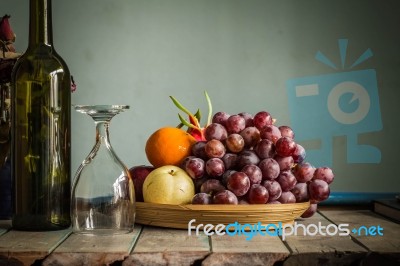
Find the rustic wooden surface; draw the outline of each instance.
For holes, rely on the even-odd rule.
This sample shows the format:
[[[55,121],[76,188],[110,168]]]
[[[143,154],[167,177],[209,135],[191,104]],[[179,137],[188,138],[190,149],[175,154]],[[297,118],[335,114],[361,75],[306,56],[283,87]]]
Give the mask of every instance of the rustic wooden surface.
[[[87,235],[73,234],[59,246],[44,260],[43,265],[109,265],[117,261],[123,261],[130,254],[142,228],[140,226],[136,226],[132,232],[128,234],[109,236],[101,236],[95,237]]]
[[[208,236],[203,233],[195,235],[193,230],[190,236],[187,230],[173,229],[136,225],[133,231],[128,234],[112,236],[89,236],[74,234],[69,230],[46,232],[24,232],[11,230],[9,221],[0,221],[0,265],[43,265],[47,266],[66,265],[220,265],[340,265],[400,265],[400,224],[388,220],[368,210],[354,210],[329,209],[321,211],[309,219],[298,219],[296,222],[305,226],[312,224],[326,226],[330,224],[349,224],[349,230],[363,226],[380,226],[383,230],[383,236],[374,236],[355,233],[345,236],[325,236],[318,234],[314,236],[305,236],[299,232],[297,236],[289,235],[283,240],[282,236],[256,235],[250,240],[246,240],[248,235],[223,236],[215,235]]]
[[[286,242],[291,250],[291,256],[285,261],[284,265],[318,265],[323,262],[328,262],[332,265],[349,265],[353,262],[361,259],[367,255],[367,249],[353,241],[350,236],[323,236],[319,234],[312,236],[306,236],[298,234],[296,237],[290,236],[287,237]],[[300,220],[297,222],[305,225],[321,223],[324,227],[331,223],[323,217],[320,213],[316,213],[315,215],[309,218]]]
[[[12,264],[32,265],[36,260],[43,260],[47,256],[71,234],[71,230],[65,230],[46,232],[30,232],[16,231],[12,230],[2,235],[0,239],[0,265],[4,265],[8,262]]]
[[[187,230],[171,229],[162,229],[154,227],[144,227],[142,232],[131,255],[123,262],[123,265],[190,265],[195,263],[195,261],[201,260],[210,253],[208,236],[201,235],[198,237],[194,237],[188,236]]]
[[[276,261],[280,261],[286,258],[290,253],[278,236],[265,236],[257,235],[249,240],[246,240],[247,236],[243,235],[239,235],[231,236],[226,235],[222,236],[211,236],[211,247],[212,253],[203,261],[203,265],[211,266],[218,265],[273,265]]]

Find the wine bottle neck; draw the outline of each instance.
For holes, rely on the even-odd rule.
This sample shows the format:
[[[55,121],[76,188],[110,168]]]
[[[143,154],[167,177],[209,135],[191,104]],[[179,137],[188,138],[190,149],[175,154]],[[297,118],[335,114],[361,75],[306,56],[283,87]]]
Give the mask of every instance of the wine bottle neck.
[[[53,46],[52,25],[52,15],[51,0],[30,0],[30,14],[29,37],[29,47],[33,47],[42,44],[49,46]]]

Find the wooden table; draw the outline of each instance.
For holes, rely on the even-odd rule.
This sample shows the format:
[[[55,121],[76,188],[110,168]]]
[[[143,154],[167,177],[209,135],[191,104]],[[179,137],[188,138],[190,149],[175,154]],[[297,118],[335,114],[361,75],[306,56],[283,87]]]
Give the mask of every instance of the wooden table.
[[[349,229],[376,226],[383,228],[382,235],[375,236],[353,233],[346,236],[324,236],[320,234],[313,236],[289,236],[283,241],[282,236],[266,236],[258,235],[247,242],[244,235],[228,236],[208,236],[203,233],[198,236],[193,235],[189,236],[187,230],[171,229],[147,226],[136,225],[132,233],[115,236],[85,236],[74,234],[69,230],[46,232],[26,232],[11,230],[9,221],[2,221],[0,228],[0,265],[181,265],[323,265],[400,265],[400,224],[388,220],[368,210],[325,209],[310,218],[296,220],[298,224],[308,225],[312,224],[325,226],[332,224],[349,223]]]

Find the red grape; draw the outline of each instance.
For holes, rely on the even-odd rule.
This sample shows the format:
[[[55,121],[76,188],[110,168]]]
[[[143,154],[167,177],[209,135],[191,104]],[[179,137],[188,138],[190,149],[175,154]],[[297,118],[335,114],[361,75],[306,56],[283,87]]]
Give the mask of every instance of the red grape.
[[[258,143],[254,149],[260,159],[264,159],[272,157],[275,155],[275,147],[272,141],[267,139],[262,139],[262,140],[258,142]]]
[[[293,193],[289,191],[285,191],[284,193],[283,191],[279,199],[277,200],[280,202],[284,204],[287,203],[296,203],[296,199]]]
[[[200,192],[201,185],[206,181],[208,180],[208,176],[205,175],[201,178],[193,180],[194,186],[195,186],[195,190],[196,192]]]
[[[232,204],[237,205],[238,203],[238,199],[236,195],[230,191],[228,190],[224,190],[217,193],[213,196],[213,203],[216,204]]]
[[[259,162],[258,166],[261,170],[263,179],[270,179],[268,180],[276,179],[278,176],[280,172],[279,164],[273,159],[271,158],[266,158],[268,159],[264,159]]]
[[[281,133],[278,127],[274,125],[268,125],[266,126],[260,130],[260,135],[261,139],[268,139],[272,141],[274,143],[276,143],[277,140],[282,137]]]
[[[260,184],[262,180],[262,174],[261,169],[256,165],[252,164],[244,166],[241,170],[241,172],[243,172],[249,177],[251,185],[252,184]]]
[[[200,192],[214,195],[216,193],[220,191],[222,191],[226,189],[222,184],[220,180],[216,179],[208,179],[201,185]]]
[[[281,185],[282,191],[288,191],[292,190],[295,186],[297,182],[297,181],[295,177],[290,170],[285,170],[287,171],[282,171],[276,179],[277,182]]]
[[[257,145],[257,144],[260,140],[260,131],[255,127],[247,127],[241,131],[240,134],[243,138],[245,143],[245,147],[249,149],[250,149]]]
[[[296,199],[296,202],[305,202],[309,200],[308,189],[307,183],[297,183],[293,189],[291,191],[294,195]]]
[[[219,112],[215,113],[212,119],[212,123],[218,123],[224,126],[226,125],[226,122],[230,115],[228,113],[224,112],[220,111],[222,112]]]
[[[200,178],[204,175],[205,171],[205,163],[203,159],[194,157],[196,158],[191,158],[186,162],[185,166],[185,170],[192,179],[196,179]]]
[[[292,156],[294,160],[294,163],[298,164],[303,162],[306,156],[306,152],[304,148],[304,147],[299,144],[296,144],[296,148],[293,153]]]
[[[235,170],[228,170],[224,172],[221,179],[222,180],[222,184],[226,186],[227,184],[227,180],[230,175],[235,172],[238,172]]]
[[[211,139],[213,140],[208,141],[205,146],[205,153],[207,154],[208,158],[221,158],[225,155],[226,151],[226,149],[224,145],[221,141],[216,139]]]
[[[195,158],[197,157],[191,155],[186,157],[181,161],[180,166],[182,169],[185,169],[187,162],[191,159]]]
[[[265,111],[261,111],[254,115],[253,120],[254,126],[258,128],[260,130],[266,126],[272,124],[272,119],[271,114]]]
[[[226,128],[222,125],[218,123],[211,123],[211,124],[207,126],[204,133],[206,140],[210,141],[210,140],[214,139],[223,141],[224,140],[226,139],[228,134]]]
[[[310,204],[309,208],[300,216],[303,218],[308,218],[312,216],[316,213],[317,209],[317,204]]]
[[[192,204],[211,204],[212,200],[212,198],[210,194],[204,193],[198,193],[194,195],[192,199]]]
[[[281,137],[280,140],[279,138],[275,144],[275,146],[277,154],[283,157],[290,156],[292,155],[296,148],[296,144],[293,140],[293,139],[286,137]]]
[[[299,182],[307,182],[311,180],[313,178],[315,170],[315,167],[311,165],[311,164],[307,162],[302,162],[304,163],[298,164],[293,168],[293,172],[296,178]]]
[[[281,133],[282,137],[287,137],[293,139],[295,138],[295,135],[291,127],[284,125],[282,126],[280,126],[279,129]]]
[[[281,171],[290,170],[294,165],[294,161],[292,157],[293,156],[282,157],[278,155],[277,154],[274,158],[278,163]]]
[[[247,199],[246,199],[242,197],[239,199],[238,200],[238,204],[241,205],[249,205],[250,204]]]
[[[234,153],[238,153],[243,150],[245,143],[243,137],[239,134],[235,133],[231,133],[227,138],[226,137],[225,144],[228,150]]]
[[[248,195],[248,202],[251,204],[263,204],[267,203],[269,196],[268,191],[265,187],[260,184],[252,184],[250,188],[247,195]]]
[[[264,180],[262,183],[263,186],[268,190],[269,196],[269,202],[274,201],[275,201],[280,197],[282,193],[282,189],[280,185],[277,181],[273,180]]]
[[[221,158],[225,165],[225,168],[226,170],[231,169],[235,169],[237,165],[238,154],[230,153],[228,152]]]
[[[233,172],[227,179],[227,188],[237,196],[241,196],[245,195],[248,191],[250,187],[250,180],[246,174],[242,172]]]
[[[246,126],[246,122],[244,118],[242,116],[238,115],[231,115],[227,120],[225,125],[226,129],[229,134],[236,133],[240,133]]]
[[[332,183],[334,179],[334,175],[332,169],[328,167],[317,167],[315,171],[313,177],[313,179],[319,179],[324,181],[330,184]]]
[[[206,159],[208,158],[207,154],[205,152],[205,146],[207,142],[205,141],[198,141],[193,144],[191,149],[192,153],[194,156],[199,158]]]
[[[314,179],[316,180],[312,180],[308,185],[308,190],[310,198],[313,201],[311,202],[317,203],[325,200],[329,197],[330,193],[330,189],[328,183],[325,182],[325,181],[318,179]]]
[[[238,163],[237,167],[240,169],[249,164],[253,164],[257,165],[260,161],[260,159],[254,151],[250,150],[243,150],[238,156],[237,163]]]
[[[254,125],[253,120],[253,115],[249,113],[245,112],[240,112],[242,113],[237,114],[241,116],[245,119],[245,127],[252,127]]]
[[[224,163],[221,159],[217,158],[212,158],[206,161],[206,171],[209,176],[213,177],[217,177],[222,176],[225,171],[225,167]]]

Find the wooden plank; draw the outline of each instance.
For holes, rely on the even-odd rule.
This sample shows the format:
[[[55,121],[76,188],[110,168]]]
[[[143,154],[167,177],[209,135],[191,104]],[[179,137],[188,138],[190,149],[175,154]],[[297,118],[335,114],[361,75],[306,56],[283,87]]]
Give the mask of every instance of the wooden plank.
[[[4,234],[11,229],[11,221],[9,220],[0,220],[0,236]]]
[[[106,235],[100,236],[77,234],[72,234],[43,261],[43,266],[50,265],[109,265],[115,262],[124,260],[130,253],[142,229],[138,224],[131,233],[116,235]]]
[[[230,235],[226,234],[224,235],[211,235],[211,241],[212,253],[204,260],[202,265],[208,266],[217,265],[242,265],[273,265],[279,261],[283,261],[290,253],[278,236],[262,235],[258,234],[251,237],[248,235]],[[251,232],[245,232],[248,234]]]
[[[304,229],[299,226],[296,237],[295,235],[286,236],[285,240],[292,252],[291,256],[282,264],[286,266],[295,265],[316,265],[322,262],[325,265],[350,265],[358,261],[367,256],[368,250],[353,241],[350,236],[343,236],[335,235],[329,236],[324,229],[323,234],[318,233],[314,236],[304,235]],[[314,225],[319,226],[319,222],[323,226],[329,226],[329,232],[334,233],[333,224],[318,213],[315,213],[312,217],[305,219],[298,219],[296,222],[307,227],[310,225],[310,232],[314,232]],[[291,230],[289,228],[285,231],[289,234]]]
[[[132,253],[123,263],[123,265],[191,265],[197,261],[201,260],[210,253],[209,241],[208,237],[203,234],[196,236],[193,235],[189,236],[187,230],[162,228],[149,226],[146,226],[143,230],[138,240]]]
[[[67,230],[40,232],[34,232],[18,231],[12,230],[8,232],[0,237],[0,265],[8,264],[13,265],[17,264],[30,265],[34,263],[35,261],[44,259],[49,254],[62,242],[66,239],[71,232],[68,228]]]
[[[344,223],[348,223],[350,230],[354,229],[359,229],[360,233],[356,232],[351,232],[351,235],[358,241],[367,247],[370,251],[379,253],[398,254],[400,253],[400,224],[395,223],[386,219],[379,215],[367,210],[339,211],[327,211],[322,212],[327,218],[337,224]],[[370,227],[373,226],[380,226],[382,229],[382,236],[378,234],[374,236],[370,235],[365,235],[365,231],[359,228],[362,226]]]
[[[400,202],[398,199],[392,198],[394,199],[388,199],[376,200],[374,203],[374,211],[379,214],[389,218],[399,223],[400,221]]]

